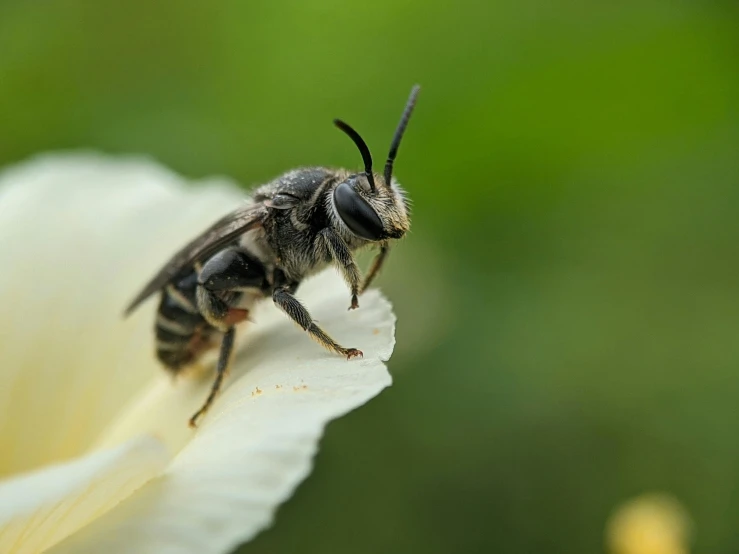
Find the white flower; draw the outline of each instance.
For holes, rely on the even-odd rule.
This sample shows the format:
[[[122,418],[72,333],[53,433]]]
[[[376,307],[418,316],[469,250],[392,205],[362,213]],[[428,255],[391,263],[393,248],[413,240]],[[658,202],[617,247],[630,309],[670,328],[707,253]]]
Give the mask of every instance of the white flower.
[[[394,318],[389,303],[375,290],[363,295],[359,310],[347,311],[350,294],[333,268],[304,283],[297,293],[318,321],[342,344],[363,349],[364,358],[350,361],[327,353],[265,300],[239,335],[239,347],[223,391],[195,432],[186,423],[208,394],[213,372],[171,379],[154,359],[152,326],[156,301],[150,301],[126,321],[120,316],[127,302],[169,255],[215,219],[242,203],[244,194],[228,181],[218,178],[191,188],[175,175],[146,160],[76,154],[41,157],[0,173],[0,480],[0,552],[7,553],[198,553],[227,552],[269,525],[276,509],[308,474],[325,423],[366,402],[392,382],[384,364],[394,347]]]

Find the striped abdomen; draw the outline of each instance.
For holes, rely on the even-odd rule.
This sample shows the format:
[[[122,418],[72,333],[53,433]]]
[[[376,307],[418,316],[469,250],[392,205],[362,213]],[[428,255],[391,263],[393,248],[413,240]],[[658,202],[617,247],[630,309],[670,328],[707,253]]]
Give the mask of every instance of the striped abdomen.
[[[206,350],[212,346],[211,339],[218,331],[205,320],[198,310],[196,302],[197,272],[194,268],[187,273],[183,273],[178,279],[173,281],[163,289],[155,323],[157,358],[169,369],[175,371],[194,362]]]

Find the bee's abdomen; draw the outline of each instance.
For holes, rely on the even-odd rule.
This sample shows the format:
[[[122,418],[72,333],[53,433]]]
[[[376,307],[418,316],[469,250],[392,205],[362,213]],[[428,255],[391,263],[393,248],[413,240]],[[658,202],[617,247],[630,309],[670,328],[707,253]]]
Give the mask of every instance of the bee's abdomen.
[[[197,272],[193,268],[189,273],[184,274],[177,280],[172,282],[163,289],[155,324],[157,358],[169,369],[175,371],[196,361],[199,356],[211,346],[210,339],[216,330],[202,317],[197,308],[196,300]]]

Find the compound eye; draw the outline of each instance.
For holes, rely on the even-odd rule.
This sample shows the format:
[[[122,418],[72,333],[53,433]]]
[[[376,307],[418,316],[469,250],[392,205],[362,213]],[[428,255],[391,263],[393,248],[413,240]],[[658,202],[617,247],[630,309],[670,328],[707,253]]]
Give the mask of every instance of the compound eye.
[[[352,232],[358,236],[367,240],[380,240],[383,235],[383,226],[381,221],[377,214],[365,200],[355,192],[348,182],[342,182],[334,191],[333,195],[336,208],[342,220]]]

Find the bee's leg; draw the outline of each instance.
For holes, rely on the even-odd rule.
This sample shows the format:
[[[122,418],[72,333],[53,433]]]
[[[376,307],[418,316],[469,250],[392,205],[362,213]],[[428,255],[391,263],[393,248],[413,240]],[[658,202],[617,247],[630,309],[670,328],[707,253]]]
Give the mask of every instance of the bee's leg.
[[[389,252],[389,246],[386,244],[381,244],[380,251],[374,259],[360,288],[360,294],[366,291],[380,270]]]
[[[213,402],[220,389],[222,382],[227,370],[233,350],[235,335],[235,327],[230,327],[226,332],[223,337],[216,369],[216,376],[211,388],[211,390],[205,402],[199,410],[190,418],[189,423],[190,427],[196,427],[198,419],[205,414]]]
[[[216,254],[208,260],[199,272],[196,298],[199,311],[208,322],[215,327],[225,332],[234,325],[247,319],[248,314],[247,310],[239,309],[232,306],[238,301],[242,289],[253,288],[263,290],[269,286],[266,277],[266,271],[263,264],[243,250],[231,247]]]
[[[253,288],[264,290],[269,286],[263,264],[243,250],[235,248],[230,248],[217,253],[200,268],[197,281],[196,299],[198,310],[210,325],[224,332],[216,369],[216,376],[210,392],[203,406],[190,418],[190,426],[196,426],[198,418],[204,414],[213,402],[219,391],[228,368],[234,344],[235,325],[247,319],[249,310],[234,307],[243,289]]]
[[[359,308],[358,300],[358,296],[360,289],[361,274],[352,254],[344,240],[333,230],[326,228],[319,233],[332,257],[339,267],[351,291],[351,304],[349,310]]]
[[[289,284],[283,282],[284,276],[280,270],[275,270],[275,280],[276,286],[272,294],[274,303],[281,309],[296,323],[302,328],[317,342],[328,350],[347,357],[347,359],[363,355],[361,351],[355,348],[347,348],[343,347],[337,343],[319,327],[315,323],[307,310],[291,292]]]

